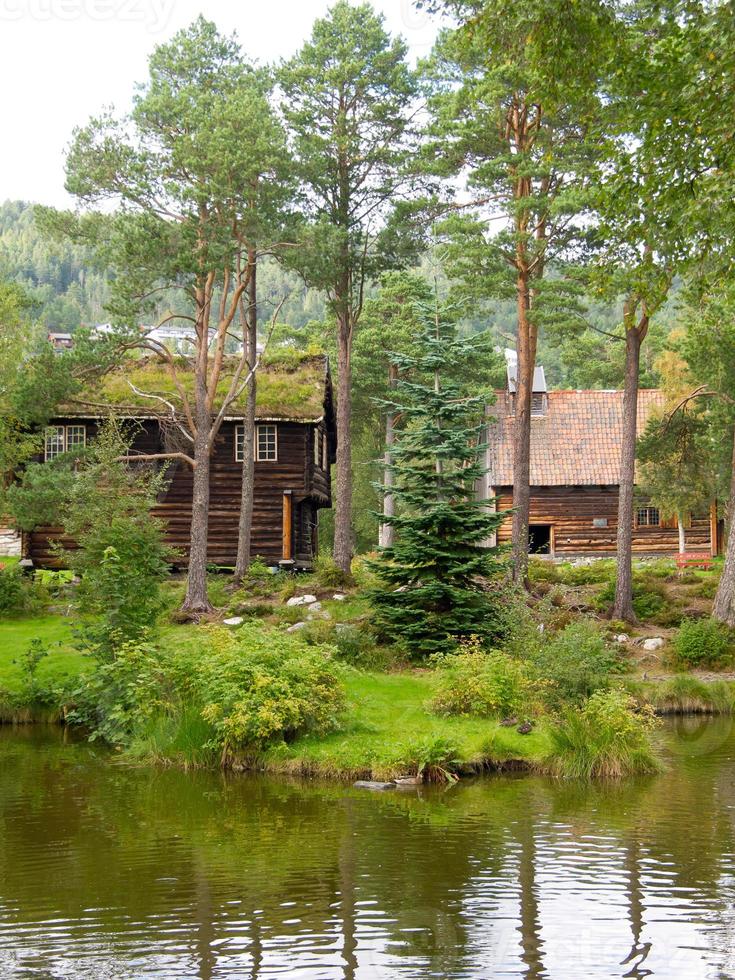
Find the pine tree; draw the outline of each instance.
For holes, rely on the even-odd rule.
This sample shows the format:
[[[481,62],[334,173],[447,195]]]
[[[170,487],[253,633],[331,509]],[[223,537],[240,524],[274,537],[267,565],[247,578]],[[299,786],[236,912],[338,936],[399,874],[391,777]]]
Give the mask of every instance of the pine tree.
[[[476,635],[489,639],[502,633],[501,599],[488,588],[487,579],[505,567],[499,548],[485,545],[507,515],[490,509],[492,502],[477,498],[476,488],[486,471],[483,463],[484,397],[464,394],[461,379],[476,355],[476,342],[459,338],[449,313],[420,307],[423,329],[412,354],[394,355],[399,372],[394,401],[384,403],[385,410],[401,414],[404,422],[392,450],[393,492],[397,513],[384,519],[394,527],[396,541],[369,564],[382,583],[370,593],[377,625],[385,635],[405,647],[414,658],[451,650],[462,637]]]

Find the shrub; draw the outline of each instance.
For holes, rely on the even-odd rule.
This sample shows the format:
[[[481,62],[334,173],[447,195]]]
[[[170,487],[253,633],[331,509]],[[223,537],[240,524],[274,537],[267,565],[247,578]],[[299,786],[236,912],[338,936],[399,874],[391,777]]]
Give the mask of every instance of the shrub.
[[[718,588],[718,579],[714,577],[709,578],[701,581],[699,585],[691,590],[691,595],[697,597],[708,599],[714,599]]]
[[[662,582],[654,577],[643,578],[634,574],[633,585],[633,607],[636,617],[641,620],[647,620],[662,612],[666,605],[666,590]],[[595,598],[595,606],[602,611],[606,611],[612,606],[615,596],[615,580],[611,579]]]
[[[241,616],[246,618],[261,619],[265,618],[273,613],[273,608],[269,603],[255,601],[254,602],[236,603],[231,606],[228,611],[228,615],[235,616]]]
[[[550,728],[552,751],[549,761],[552,770],[560,775],[588,779],[598,777],[615,777],[658,772],[661,767],[651,744],[650,735],[655,725],[655,718],[651,708],[637,709],[634,697],[619,689],[593,693],[582,708],[568,710],[560,722]]]
[[[459,746],[450,738],[430,735],[410,743],[403,748],[401,755],[400,763],[418,776],[422,777],[425,782],[453,782],[457,780],[456,770],[460,763],[461,752]]]
[[[665,606],[661,611],[650,617],[651,622],[655,625],[666,629],[679,627],[682,621],[686,616],[685,611],[679,603],[669,606]]]
[[[18,614],[29,611],[37,605],[37,596],[34,590],[32,580],[26,578],[17,566],[0,568],[0,614]]]
[[[661,579],[670,579],[672,575],[676,575],[676,563],[671,559],[656,559],[643,562],[639,566],[641,573],[645,576]]]
[[[336,563],[331,555],[326,553],[316,555],[314,566],[314,570],[317,581],[320,586],[325,589],[333,589],[344,588],[354,585],[354,579],[351,573],[344,572]]]
[[[140,731],[157,716],[174,714],[177,704],[177,685],[171,670],[170,657],[159,650],[143,636],[135,640],[121,641],[108,658],[98,662],[96,669],[84,678],[81,685],[73,694],[73,709],[68,719],[89,728],[91,740],[101,739],[113,745],[127,745],[136,733]]]
[[[83,464],[73,471],[73,486],[65,491],[67,495],[62,507],[63,527],[79,546],[64,553],[65,562],[81,579],[78,595],[81,611],[94,616],[94,624],[88,629],[87,644],[98,653],[108,657],[116,645],[139,638],[152,627],[164,604],[161,585],[168,572],[168,561],[171,556],[163,541],[163,525],[151,517],[150,511],[165,483],[165,472],[126,466],[119,458],[125,454],[128,442],[118,424],[111,420],[103,426],[93,444],[86,450]]]
[[[48,655],[50,651],[40,638],[33,638],[29,643],[25,651],[18,656],[13,661],[19,669],[21,676],[20,688],[14,692],[13,698],[18,707],[36,707],[41,705],[58,707],[64,701],[64,693],[61,689],[63,685],[58,680],[56,684],[45,682],[38,676],[38,668]]]
[[[257,556],[252,559],[235,595],[236,599],[242,600],[253,597],[265,597],[273,595],[283,583],[284,575],[277,575],[271,572],[265,560]]]
[[[277,583],[278,587],[278,595],[280,600],[285,603],[296,594],[299,590],[300,583],[297,574],[288,572],[283,572],[278,575]]]
[[[65,591],[72,583],[75,577],[73,571],[69,569],[37,569],[34,574],[34,581],[47,590],[53,595],[58,595]]]
[[[582,701],[596,691],[609,686],[611,674],[620,673],[624,666],[614,651],[607,645],[603,636],[592,622],[579,621],[569,625],[546,643],[534,657],[534,663],[540,677],[551,682],[549,698],[552,703],[558,705],[564,701]]]
[[[685,668],[702,666],[723,667],[732,659],[731,640],[729,633],[724,625],[712,619],[684,619],[674,639],[674,661],[677,666]]]
[[[227,640],[217,643],[198,664],[194,692],[203,705],[202,716],[212,725],[214,732],[212,744],[221,749],[225,757],[240,750],[257,750],[277,741],[288,741],[307,732],[324,732],[334,729],[345,706],[345,694],[340,667],[333,660],[331,648],[309,648],[290,637],[274,633],[265,635],[256,627],[243,627],[238,631],[237,642],[227,633]]]
[[[554,562],[535,557],[529,558],[528,573],[528,577],[530,582],[534,584],[541,583],[546,583],[553,584],[561,581],[561,576],[556,564]]]
[[[340,623],[335,628],[332,640],[335,644],[336,652],[339,659],[353,666],[363,669],[378,669],[391,660],[391,655],[378,650],[374,636],[370,630],[364,626],[345,623]]]
[[[595,559],[583,564],[563,564],[559,569],[561,581],[566,585],[577,586],[606,583],[615,575],[615,563],[610,560]]]
[[[199,642],[172,653],[159,649],[146,639],[124,642],[86,678],[75,695],[74,720],[90,727],[93,736],[121,746],[148,744],[152,738],[159,756],[178,749],[165,743],[167,735],[178,742],[198,736],[204,741],[191,746],[193,756],[217,752],[226,760],[239,750],[249,751],[311,731],[324,732],[335,727],[346,702],[341,667],[334,662],[331,648],[307,647],[294,637],[264,630],[258,624],[245,624],[235,633],[216,626],[199,630]],[[194,709],[202,722],[192,722]]]
[[[439,714],[452,715],[475,715],[483,717],[509,716],[530,710],[538,695],[537,685],[522,663],[498,651],[483,652],[476,638],[461,644],[459,654],[446,657],[441,661],[439,686],[431,703],[432,709]]]

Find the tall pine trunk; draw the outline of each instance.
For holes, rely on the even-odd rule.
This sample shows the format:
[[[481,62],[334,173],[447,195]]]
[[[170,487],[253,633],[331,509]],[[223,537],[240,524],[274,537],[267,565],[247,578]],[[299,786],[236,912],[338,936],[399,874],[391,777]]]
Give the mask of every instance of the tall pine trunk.
[[[349,311],[339,313],[338,338],[337,392],[336,428],[337,432],[335,526],[334,541],[334,559],[339,568],[346,573],[350,573],[352,554],[352,499],[351,440],[351,354],[352,331]]]
[[[513,502],[512,535],[513,581],[517,583],[525,583],[527,578],[529,541],[528,536],[530,509],[530,449],[532,393],[536,354],[536,331],[529,319],[531,293],[527,274],[520,274],[517,281],[517,297],[518,319],[515,412],[513,436]]]
[[[257,286],[256,267],[254,251],[250,250],[249,259],[251,266],[246,329],[245,334],[246,346],[247,368],[250,374],[246,389],[247,395],[246,413],[244,419],[241,501],[238,525],[238,545],[234,579],[235,583],[241,582],[249,567],[250,563],[254,498],[254,486],[255,430],[257,383],[255,368],[257,357]]]
[[[391,413],[387,413],[386,420],[384,466],[383,482],[384,486],[382,511],[384,517],[393,517],[395,513],[395,506],[394,497],[391,491],[394,479],[391,467],[392,461],[392,449],[395,439],[395,416]],[[379,529],[379,547],[391,547],[394,542],[394,529],[391,523],[381,523]]]
[[[637,326],[626,323],[626,354],[619,492],[617,524],[617,572],[615,598],[612,616],[618,620],[633,622],[635,618],[632,602],[632,547],[636,442],[637,432],[637,410],[640,362],[641,334]]]
[[[677,522],[679,546],[679,554],[684,554],[686,551],[686,532],[684,522],[681,514],[677,514]]]
[[[394,477],[392,469],[392,450],[395,440],[395,431],[396,417],[393,412],[388,412],[386,416],[384,466],[383,482],[384,486],[382,511],[384,517],[393,517],[395,513],[395,502],[391,489],[394,483]],[[394,529],[392,524],[381,523],[379,529],[379,547],[391,547],[394,542]],[[392,391],[395,387],[398,372],[394,364],[389,366],[389,387]]]
[[[716,594],[713,609],[713,617],[731,627],[735,628],[735,435],[734,433],[733,446],[731,484],[727,511],[728,517],[728,533],[723,570]]]
[[[212,609],[207,592],[207,570],[208,524],[210,493],[210,472],[209,419],[200,414],[197,420],[198,430],[194,444],[194,453],[195,467],[193,471],[192,512],[190,531],[190,547],[186,597],[181,609],[194,614],[206,613]]]

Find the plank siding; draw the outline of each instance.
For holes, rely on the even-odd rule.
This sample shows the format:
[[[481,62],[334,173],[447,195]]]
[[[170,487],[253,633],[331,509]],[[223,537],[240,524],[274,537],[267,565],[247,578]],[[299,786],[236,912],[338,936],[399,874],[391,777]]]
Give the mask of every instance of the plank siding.
[[[618,486],[553,486],[555,487],[531,487],[530,524],[552,525],[554,529],[554,551],[555,555],[574,554],[614,554],[616,549]],[[678,533],[676,528],[640,527],[633,530],[633,551],[640,554],[674,554],[678,552]],[[710,550],[710,526],[708,515],[695,515],[686,533],[687,549],[694,551]],[[496,488],[498,511],[512,508],[512,487]],[[509,517],[502,523],[497,536],[499,544],[510,544],[513,519]],[[607,518],[607,527],[594,527],[595,518]]]
[[[251,554],[277,563],[282,557],[282,512],[284,491],[291,490],[294,501],[293,551],[297,561],[308,565],[314,558],[316,537],[313,531],[318,507],[331,506],[330,474],[313,465],[313,424],[294,422],[277,423],[278,435],[278,459],[272,462],[256,462]],[[211,463],[208,559],[215,565],[235,565],[241,488],[241,463],[235,460],[235,422],[225,422],[217,438]],[[178,551],[177,564],[186,564],[191,517],[192,470],[184,464],[177,463],[169,469],[170,483],[152,513],[166,524],[166,541]],[[53,550],[54,541],[73,548],[73,543],[60,528],[40,527],[28,536],[27,553],[39,567],[55,567],[60,563]],[[149,453],[163,450],[163,444],[157,421],[143,420],[131,446],[133,452]],[[93,438],[98,426],[95,421],[87,420],[87,438]],[[67,420],[58,419],[53,424],[64,424]],[[68,420],[72,424],[82,420]]]

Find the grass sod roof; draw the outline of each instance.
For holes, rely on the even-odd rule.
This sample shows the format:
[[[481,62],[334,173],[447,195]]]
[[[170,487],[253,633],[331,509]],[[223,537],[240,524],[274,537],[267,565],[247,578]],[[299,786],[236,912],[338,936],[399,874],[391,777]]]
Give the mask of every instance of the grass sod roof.
[[[57,413],[82,417],[106,414],[110,410],[121,416],[140,417],[166,415],[169,410],[156,398],[163,398],[183,414],[182,402],[166,365],[155,357],[139,358],[130,357],[119,366],[95,382],[93,388],[81,392]],[[264,357],[257,373],[256,418],[261,419],[288,420],[314,422],[324,418],[328,367],[327,355],[290,350],[280,350]],[[238,361],[230,357],[223,366],[214,407],[216,412],[229,388]],[[176,357],[178,379],[187,395],[193,397],[194,377],[187,357]],[[226,418],[244,417],[248,395],[243,391],[227,409]]]

